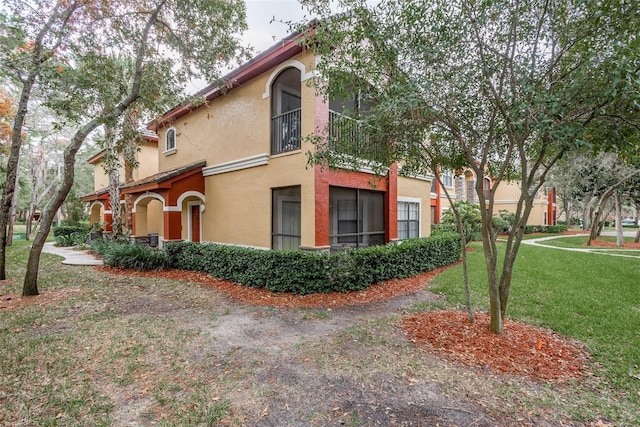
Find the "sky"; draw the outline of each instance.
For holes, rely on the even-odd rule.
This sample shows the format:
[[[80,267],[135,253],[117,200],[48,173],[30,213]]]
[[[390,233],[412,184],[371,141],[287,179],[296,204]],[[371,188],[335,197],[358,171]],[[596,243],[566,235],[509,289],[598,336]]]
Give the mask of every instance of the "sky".
[[[283,38],[290,34],[289,28],[286,22],[300,22],[304,20],[310,20],[312,17],[306,14],[306,12],[297,0],[245,0],[246,5],[248,30],[244,33],[242,38],[244,45],[253,47],[254,51],[254,56],[267,49]],[[194,93],[206,87],[206,83],[201,80],[193,80],[186,88],[188,92]]]

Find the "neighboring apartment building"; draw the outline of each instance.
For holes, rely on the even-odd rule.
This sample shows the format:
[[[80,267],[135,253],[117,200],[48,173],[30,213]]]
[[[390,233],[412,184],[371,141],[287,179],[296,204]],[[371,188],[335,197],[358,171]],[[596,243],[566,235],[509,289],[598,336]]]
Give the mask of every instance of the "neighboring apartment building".
[[[121,187],[121,193],[134,196],[133,235],[141,237],[158,232],[160,243],[173,240],[202,241],[277,249],[307,249],[316,250],[347,247],[363,247],[430,234],[431,176],[413,178],[398,176],[398,165],[392,165],[383,177],[370,170],[333,170],[308,164],[306,153],[316,148],[303,137],[324,132],[328,125],[340,112],[341,106],[333,102],[324,102],[309,84],[319,57],[298,45],[293,34],[225,76],[229,84],[223,88],[211,86],[198,93],[206,101],[198,106],[188,103],[173,108],[148,127],[159,136],[156,152],[157,169],[152,173],[139,171],[139,180]],[[96,205],[102,203],[105,221],[109,207],[96,187],[97,192],[83,199]],[[140,157],[140,166],[145,168],[146,154]],[[102,183],[97,176],[96,186]]]
[[[447,190],[454,201],[460,201],[464,200],[474,204],[479,203],[475,188],[476,182],[476,176],[472,170],[467,170],[456,176],[450,171],[442,171],[442,179]],[[544,188],[535,197],[533,207],[527,222],[528,225],[557,225],[557,205],[555,188]],[[515,212],[520,194],[520,182],[502,182],[495,190],[489,177],[484,177],[483,188],[487,198],[489,191],[496,191],[494,198],[494,215],[498,214],[500,210]],[[449,208],[450,204],[443,190],[437,182],[432,191],[432,206],[436,206],[436,200],[438,208],[435,212],[435,217],[433,221],[438,222],[442,212]]]
[[[105,231],[110,232],[112,221],[112,208],[108,191],[109,178],[104,168],[103,161],[105,150],[102,150],[87,161],[94,166],[94,192],[82,197],[82,201],[89,204],[89,219],[91,224],[103,224]],[[158,139],[155,133],[145,130],[141,132],[142,141],[136,154],[136,160],[138,167],[133,170],[134,181],[158,172]],[[124,167],[121,163],[119,174],[122,179],[125,176]],[[158,216],[163,215],[160,209]],[[123,205],[119,208],[123,209]]]

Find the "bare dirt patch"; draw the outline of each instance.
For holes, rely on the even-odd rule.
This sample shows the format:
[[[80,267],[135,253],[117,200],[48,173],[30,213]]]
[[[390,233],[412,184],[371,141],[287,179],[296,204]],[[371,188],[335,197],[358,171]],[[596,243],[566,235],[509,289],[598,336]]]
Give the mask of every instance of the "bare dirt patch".
[[[490,351],[474,341],[487,339],[481,333],[469,334],[472,340],[459,347],[457,354],[444,357],[403,330],[401,322],[414,310],[443,305],[444,300],[426,289],[435,272],[376,285],[362,292],[298,296],[251,289],[202,274],[180,271],[169,271],[141,273],[96,267],[82,274],[91,284],[55,318],[48,319],[49,326],[19,324],[14,328],[64,343],[69,339],[78,341],[78,346],[52,346],[46,366],[59,366],[55,348],[60,349],[92,386],[113,406],[108,418],[113,425],[166,425],[328,426],[351,425],[446,426],[581,425],[565,412],[555,413],[543,405],[541,410],[531,411],[526,400],[552,393],[566,393],[562,384],[551,391],[533,372],[534,368],[505,376],[499,368],[483,368],[497,361],[497,353],[513,350]],[[454,312],[419,327],[460,340],[460,332],[453,327]],[[74,294],[61,289],[45,289],[42,295],[7,309],[19,310],[29,303],[56,300],[60,302]],[[457,362],[482,355],[490,358],[478,370]],[[518,396],[502,399],[500,394],[518,389]],[[552,341],[543,335],[543,347]],[[530,344],[521,346],[531,353]]]

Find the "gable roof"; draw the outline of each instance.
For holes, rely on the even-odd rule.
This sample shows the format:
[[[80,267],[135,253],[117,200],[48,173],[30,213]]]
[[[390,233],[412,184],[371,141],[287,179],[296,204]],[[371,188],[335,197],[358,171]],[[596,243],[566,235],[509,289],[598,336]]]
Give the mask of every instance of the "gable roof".
[[[122,193],[135,193],[164,188],[170,188],[173,182],[179,179],[182,179],[195,174],[201,173],[201,169],[206,165],[205,159],[197,162],[185,165],[177,168],[162,172],[149,176],[128,184],[121,185],[120,190],[121,188]]]
[[[222,79],[225,85],[210,85],[194,95],[195,99],[203,99],[208,102],[238,87],[279,64],[306,50],[298,42],[302,33],[296,32],[288,36],[226,75]],[[154,132],[181,117],[201,107],[202,103],[193,104],[190,100],[171,109],[155,120],[147,124],[147,128]],[[319,22],[315,20],[310,21],[307,27],[311,32]]]

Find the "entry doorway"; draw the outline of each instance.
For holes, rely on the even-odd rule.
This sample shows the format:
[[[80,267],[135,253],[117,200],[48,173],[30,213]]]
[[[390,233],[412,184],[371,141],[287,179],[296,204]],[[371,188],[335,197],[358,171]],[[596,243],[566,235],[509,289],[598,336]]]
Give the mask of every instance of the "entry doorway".
[[[201,204],[194,204],[189,206],[189,240],[192,242],[201,242]]]

